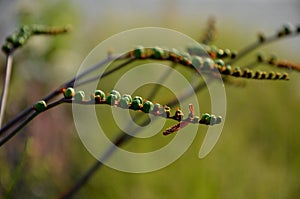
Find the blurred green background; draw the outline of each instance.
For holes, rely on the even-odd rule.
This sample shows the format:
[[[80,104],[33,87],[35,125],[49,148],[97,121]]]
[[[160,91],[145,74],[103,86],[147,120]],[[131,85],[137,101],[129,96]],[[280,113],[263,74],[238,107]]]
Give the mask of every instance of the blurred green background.
[[[147,199],[162,198],[297,198],[300,193],[300,123],[299,89],[300,73],[290,72],[290,81],[266,81],[246,80],[246,87],[226,86],[227,104],[227,116],[222,134],[217,144],[211,153],[203,159],[198,159],[198,152],[203,140],[206,127],[200,125],[198,134],[192,145],[182,157],[166,168],[146,174],[130,174],[117,171],[103,166],[77,194],[74,198],[142,198]],[[207,19],[211,16],[216,17],[217,37],[214,43],[218,46],[238,50],[256,39],[256,35],[260,30],[268,35],[275,33],[285,22],[300,25],[300,4],[297,0],[229,1],[214,0],[210,1],[182,0],[116,1],[70,1],[47,1],[15,0],[13,1],[0,1],[0,40],[3,44],[6,37],[23,24],[39,24],[60,25],[73,24],[73,33],[55,37],[40,37],[32,38],[25,47],[16,52],[7,113],[7,118],[11,118],[71,77],[75,75],[82,61],[97,44],[112,35],[135,27],[155,26],[169,28],[179,31],[197,40],[201,37],[206,28]],[[71,106],[63,105],[39,116],[0,150],[0,198],[4,198],[5,192],[12,189],[11,198],[55,198],[66,190],[92,165],[95,160],[84,147],[77,134],[73,123]],[[267,55],[275,53],[280,57],[299,63],[300,38],[288,38],[259,49]],[[143,145],[135,142],[128,142],[125,147],[143,151]],[[164,137],[156,135],[153,139],[154,147],[165,142]],[[5,56],[0,54],[1,80],[3,77]],[[254,58],[253,54],[237,63],[241,65]],[[199,94],[199,99],[206,99],[208,95],[206,90]],[[107,125],[116,130],[114,122],[109,120]],[[102,87],[110,89],[109,79]],[[143,93],[150,89],[146,87],[139,90]],[[163,100],[164,96],[158,95],[157,101]],[[108,111],[110,107],[101,107],[104,111]],[[200,107],[204,110],[210,111],[209,107]],[[203,106],[210,103],[200,101]]]

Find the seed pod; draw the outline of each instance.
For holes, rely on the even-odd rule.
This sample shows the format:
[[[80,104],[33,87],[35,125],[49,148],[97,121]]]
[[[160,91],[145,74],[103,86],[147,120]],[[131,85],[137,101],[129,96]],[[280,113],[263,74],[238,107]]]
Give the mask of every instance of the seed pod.
[[[217,59],[216,61],[215,59],[215,64],[219,65],[220,66],[225,66],[225,64],[223,60],[221,59]]]
[[[152,111],[154,107],[153,103],[150,101],[145,101],[143,105],[142,110],[143,112],[148,113]]]
[[[264,61],[264,57],[262,53],[258,53],[257,56],[257,61],[259,62],[263,62]]]
[[[221,116],[217,116],[216,120],[216,124],[220,124],[222,121],[222,117]]]
[[[120,107],[123,108],[128,108],[132,102],[132,97],[130,95],[126,94],[124,94],[121,98],[119,104]]]
[[[106,103],[111,105],[114,106],[115,105],[118,100],[119,102],[118,98],[119,97],[114,94],[110,94],[106,99]]]
[[[203,59],[201,57],[195,56],[192,58],[192,65],[197,69],[201,69],[203,67],[204,63]]]
[[[181,121],[183,119],[183,115],[184,115],[182,111],[179,109],[177,111],[176,109],[175,116],[174,114],[173,119],[178,120],[176,121]]]
[[[16,33],[15,33],[11,35],[6,38],[6,41],[10,43],[15,44],[17,42],[18,38],[18,34]]]
[[[164,55],[164,50],[162,48],[158,47],[155,47],[152,49],[153,53],[153,57],[156,59],[162,59]]]
[[[42,112],[46,110],[47,106],[46,102],[42,100],[37,102],[34,104],[34,109],[38,112]]]
[[[121,96],[119,92],[115,90],[113,90],[109,93],[112,95],[115,95],[116,96],[116,100],[119,101],[121,98]]]
[[[95,89],[94,94],[97,98],[99,96],[101,100],[104,100],[105,98],[105,93],[101,90],[96,90]]]
[[[193,121],[192,122],[196,124],[199,123],[200,119],[199,116],[194,116]]]
[[[243,76],[242,75],[242,70],[238,67],[236,67],[233,71],[233,72],[232,76],[239,77]]]
[[[231,55],[231,51],[229,49],[225,49],[224,52],[224,57],[229,57]]]
[[[164,105],[164,113],[166,114],[165,117],[168,118],[170,117],[171,112],[171,108],[166,105]]]
[[[164,112],[164,110],[161,104],[157,103],[155,103],[153,108],[152,112],[158,115],[162,115]]]
[[[266,75],[267,76],[266,72],[261,72],[260,79],[266,79]]]
[[[173,48],[169,50],[169,59],[172,61],[178,61],[179,57],[179,53],[178,50],[177,50]]]
[[[256,79],[260,79],[261,73],[260,71],[256,71],[253,78]]]
[[[276,73],[274,79],[280,79],[281,75],[281,73],[277,72]]]
[[[75,93],[74,97],[74,101],[77,102],[82,102],[84,100],[85,96],[85,95],[84,91],[79,91]]]
[[[135,96],[132,100],[132,102],[130,108],[134,110],[140,110],[142,106],[143,102],[143,99],[140,97],[139,96]]]
[[[272,72],[269,72],[267,79],[274,79],[276,75],[275,76],[275,72],[271,71]]]
[[[212,125],[216,124],[217,118],[215,115],[210,115],[210,125]]]
[[[237,57],[238,53],[237,51],[232,51],[231,54],[230,58],[233,59]]]
[[[210,123],[210,115],[207,113],[206,113],[202,115],[200,121],[199,122],[200,124],[204,124],[209,125]]]
[[[105,93],[101,90],[95,90],[93,94],[91,94],[91,100],[93,100],[97,103],[99,103],[104,100],[105,100]]]
[[[11,53],[13,49],[13,45],[12,47],[11,43],[7,43],[2,46],[2,51],[7,54]]]
[[[225,65],[227,66],[223,66],[222,69],[221,73],[226,75],[230,75],[232,71],[232,69],[230,65]]]
[[[289,80],[288,74],[287,73],[283,73],[281,77],[279,78],[285,80]]]
[[[143,46],[140,46],[136,47],[133,51],[133,53],[132,53],[134,57],[139,58],[144,58],[145,54],[145,50]]]
[[[208,71],[213,69],[215,64],[213,60],[209,58],[205,58],[207,59],[204,59],[203,68],[204,71]]]
[[[217,58],[223,58],[224,56],[224,50],[220,49],[218,49],[217,54]]]
[[[74,97],[75,93],[75,92],[74,88],[70,87],[66,89],[64,93],[64,97],[67,99],[70,99]]]
[[[285,35],[288,35],[292,33],[295,28],[292,24],[288,23],[284,25],[283,28]]]
[[[262,33],[258,33],[258,38],[260,43],[261,43],[265,42],[266,38],[264,34]]]

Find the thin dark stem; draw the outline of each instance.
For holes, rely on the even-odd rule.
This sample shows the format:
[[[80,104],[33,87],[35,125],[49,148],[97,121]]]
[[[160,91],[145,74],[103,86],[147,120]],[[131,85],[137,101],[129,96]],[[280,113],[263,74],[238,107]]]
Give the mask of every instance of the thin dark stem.
[[[31,113],[33,111],[34,111],[32,107],[30,107],[28,108],[23,111],[16,117],[12,120],[5,124],[1,130],[0,128],[0,136],[13,126],[15,125],[25,117]]]
[[[131,63],[137,59],[135,58],[130,58],[130,59],[122,63],[116,67],[108,71],[103,73],[103,74],[95,76],[96,77],[92,77],[86,80],[84,80],[80,82],[76,83],[76,86],[79,86],[90,83],[91,82],[98,80],[101,78],[103,78],[117,71],[127,65]]]
[[[103,60],[85,71],[68,81],[62,85],[57,89],[44,98],[42,99],[46,102],[47,102],[55,97],[60,94],[61,94],[61,91],[63,88],[72,87],[74,86],[74,82],[79,80],[90,73],[98,69],[111,61],[112,61],[120,57],[121,56],[108,56]]]
[[[15,128],[11,131],[5,135],[5,137],[0,140],[0,147],[10,140],[13,136],[14,136],[24,127],[38,115],[41,113],[39,112],[34,112],[30,114],[30,112],[28,112],[28,114],[27,118],[23,121]],[[63,98],[61,99],[56,101],[48,105],[45,111],[50,109],[58,105],[63,103],[65,99]]]
[[[85,185],[92,176],[103,166],[103,162],[107,160],[113,153],[117,148],[117,146],[119,146],[130,140],[134,135],[138,133],[138,128],[132,132],[132,135],[129,135],[121,131],[120,130],[119,135],[115,141],[113,142],[114,144],[109,147],[104,153],[100,159],[96,161],[95,162],[84,174],[81,178],[79,178],[75,184],[68,190],[62,195],[58,198],[63,199],[69,199],[73,197],[80,189],[81,188],[85,186]],[[154,98],[161,88],[162,87],[157,87],[157,86],[153,88],[148,97],[149,100],[152,100]],[[167,78],[167,77],[171,75],[171,69],[162,74],[160,80],[159,78],[159,82],[164,82]],[[146,125],[149,122],[144,120],[142,123],[142,126]],[[172,63],[172,67],[176,67],[176,63]],[[199,92],[201,88],[196,87]],[[134,117],[133,120],[135,119]]]
[[[51,100],[56,97],[62,93],[62,89],[68,87],[73,87],[75,81],[82,78],[95,70],[112,61],[116,59],[121,59],[125,56],[119,56],[115,55],[117,56],[109,56],[105,59],[88,69],[77,76],[68,81],[61,86],[59,88],[52,92],[50,94],[43,98],[44,101],[47,102]],[[19,122],[25,117],[29,115],[33,110],[32,107],[30,107],[26,109],[17,116],[11,120],[7,123],[6,123],[4,127],[0,129],[0,136]]]
[[[11,76],[12,66],[13,59],[12,54],[7,54],[6,59],[5,75],[4,80],[2,93],[1,97],[0,110],[0,129],[2,126],[2,124],[4,117],[8,92],[10,81]]]
[[[69,190],[59,197],[61,199],[67,199],[71,198],[81,189],[102,165],[103,167],[103,162],[105,161],[111,156],[118,146],[120,146],[123,144],[132,137],[129,135],[125,133],[122,133],[122,134],[118,136],[114,142],[114,145],[111,145],[104,153],[100,160],[95,162],[85,173]],[[134,134],[138,132],[137,128],[136,130],[135,128]],[[144,123],[147,124],[147,122]]]
[[[236,62],[251,52],[259,47],[260,47],[267,44],[274,42],[283,38],[291,37],[293,36],[297,36],[300,34],[298,33],[294,33],[292,34],[291,34],[280,37],[276,34],[267,38],[263,42],[257,41],[247,46],[243,49],[241,49],[236,57],[228,62],[226,63],[228,64],[232,64]]]
[[[8,141],[19,131],[25,126],[40,113],[37,112],[35,112],[33,113],[26,118],[23,122],[9,133],[0,141],[0,147],[6,143]]]

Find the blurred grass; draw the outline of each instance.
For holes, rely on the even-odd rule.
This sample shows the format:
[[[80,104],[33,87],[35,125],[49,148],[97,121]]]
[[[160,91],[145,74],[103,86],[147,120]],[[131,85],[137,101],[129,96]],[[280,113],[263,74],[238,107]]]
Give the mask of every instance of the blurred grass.
[[[180,159],[162,170],[144,174],[130,174],[117,171],[104,166],[74,198],[142,198],[146,199],[161,198],[297,198],[300,193],[300,158],[298,154],[300,150],[300,126],[299,122],[300,108],[299,103],[300,97],[299,90],[300,74],[292,73],[289,82],[247,80],[245,88],[226,85],[227,105],[227,117],[221,137],[212,152],[202,160],[197,157],[207,127],[199,126],[198,134],[192,145]],[[22,175],[16,190],[13,194],[13,198],[51,198],[64,191],[74,183],[95,160],[84,147],[78,137],[71,116],[71,109],[68,104],[43,114],[8,144],[0,150],[0,185],[5,191],[11,183],[11,177],[20,162],[24,141],[29,137],[28,158],[25,165],[26,171]],[[51,4],[47,9],[48,1],[42,1],[39,14],[32,14],[34,9],[29,7],[25,15],[18,16],[20,23],[48,23],[56,25],[68,23],[75,24],[75,31],[72,35],[31,42],[16,54],[15,70],[13,78],[12,90],[18,90],[10,94],[11,103],[8,116],[12,116],[45,94],[76,73],[76,68],[92,46],[114,33],[131,26],[144,26],[143,21],[136,20],[130,25],[119,23],[112,24],[109,19],[94,26],[93,31],[84,28],[84,15],[75,8],[66,3]],[[249,27],[239,27],[240,31],[231,32],[239,22],[234,20],[229,22],[217,18],[219,32],[217,46],[239,49],[253,40],[255,31],[248,33]],[[133,151],[147,151],[162,146],[172,138],[159,135],[143,140],[134,140],[123,147]],[[192,20],[190,22],[167,21],[173,18],[164,18],[166,22],[156,23],[162,26],[180,30],[198,39],[202,27]],[[262,49],[268,52],[276,51],[281,56],[298,61],[297,54],[291,49],[282,47],[285,40]],[[210,96],[206,90],[198,95],[202,112],[210,112],[210,102],[205,100]],[[109,92],[114,81],[125,71],[121,70],[103,84],[103,90]],[[112,121],[102,120],[113,139],[118,129]],[[111,111],[107,105],[99,108],[100,112],[108,115]],[[137,95],[149,92],[149,85],[136,91]],[[155,101],[165,100],[165,96],[159,94]],[[297,42],[299,37],[292,40]],[[255,25],[251,28],[256,29]]]

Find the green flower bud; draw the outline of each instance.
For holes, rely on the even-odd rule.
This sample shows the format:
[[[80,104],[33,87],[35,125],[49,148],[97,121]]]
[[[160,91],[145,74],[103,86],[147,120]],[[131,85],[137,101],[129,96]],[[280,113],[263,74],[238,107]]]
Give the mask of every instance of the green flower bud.
[[[75,92],[74,88],[70,87],[66,89],[64,93],[65,98],[68,99],[73,98],[75,94]]]
[[[215,115],[211,115],[210,118],[210,125],[212,125],[216,124],[217,118]]]
[[[221,59],[217,59],[216,61],[215,59],[215,64],[219,65],[220,66],[225,66],[225,64],[223,60]]]
[[[115,90],[113,90],[109,93],[112,95],[112,94],[116,96],[116,100],[119,101],[121,98],[121,96],[119,92]]]
[[[213,69],[215,64],[213,60],[209,58],[205,58],[207,59],[204,59],[203,70],[212,70]]]
[[[216,124],[220,124],[222,121],[222,117],[220,116],[219,115],[216,119]]]
[[[153,55],[155,59],[162,59],[164,55],[164,50],[163,49],[158,47],[155,47],[151,50],[153,50]]]
[[[46,110],[47,106],[46,102],[42,100],[37,102],[34,104],[34,109],[38,112],[42,112]]]
[[[153,103],[150,101],[145,101],[143,105],[142,110],[143,112],[148,113],[152,111],[154,107]]]
[[[145,54],[145,50],[143,46],[140,46],[136,47],[133,51],[133,56],[137,58],[143,58]]]
[[[79,91],[75,93],[74,97],[74,101],[77,102],[82,102],[84,100],[85,96],[85,95],[84,91]]]
[[[137,96],[135,96],[132,101],[130,108],[134,110],[140,110],[141,107],[143,103],[143,99],[141,97]]]
[[[98,97],[102,100],[106,99],[105,98],[105,93],[101,90],[95,90],[94,92],[94,96],[97,97]]]
[[[111,105],[115,105],[118,100],[119,102],[118,98],[119,97],[114,94],[110,94],[106,99],[106,103]]]
[[[126,94],[124,94],[121,98],[119,104],[120,107],[124,108],[128,108],[132,102],[132,97],[130,95]]]
[[[192,58],[192,65],[197,69],[199,69],[203,67],[204,63],[203,59],[200,57],[196,56]]]
[[[209,125],[210,123],[210,115],[207,113],[206,113],[202,115],[200,121],[199,122],[200,124],[204,124]]]

